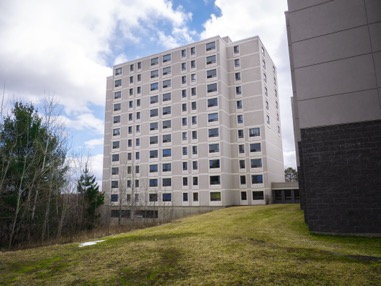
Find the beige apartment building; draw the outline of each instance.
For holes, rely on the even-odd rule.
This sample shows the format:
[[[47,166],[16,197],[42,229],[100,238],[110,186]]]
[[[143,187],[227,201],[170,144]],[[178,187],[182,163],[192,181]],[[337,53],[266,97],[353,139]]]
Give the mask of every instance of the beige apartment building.
[[[106,204],[109,208],[111,217],[161,217],[170,209],[173,216],[181,215],[235,205],[256,205],[271,202],[271,182],[284,181],[284,171],[276,68],[258,36],[234,42],[227,37],[223,38],[217,36],[205,40],[115,66],[113,75],[107,78],[103,179],[103,189],[106,193]]]

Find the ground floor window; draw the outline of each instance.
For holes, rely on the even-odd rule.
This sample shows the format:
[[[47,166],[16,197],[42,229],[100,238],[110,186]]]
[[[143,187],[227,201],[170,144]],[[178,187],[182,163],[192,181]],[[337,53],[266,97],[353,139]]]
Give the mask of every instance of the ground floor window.
[[[245,191],[243,192],[241,192],[241,200],[243,200],[243,201],[247,200],[247,192]]]
[[[264,198],[264,192],[262,191],[254,191],[252,192],[253,200],[263,200]]]
[[[210,200],[213,201],[221,201],[221,192],[211,192],[210,195]]]
[[[170,202],[171,200],[171,193],[165,193],[162,195],[163,201],[164,202]]]
[[[111,217],[114,218],[120,218],[118,217],[126,218],[130,218],[130,210],[111,210]]]

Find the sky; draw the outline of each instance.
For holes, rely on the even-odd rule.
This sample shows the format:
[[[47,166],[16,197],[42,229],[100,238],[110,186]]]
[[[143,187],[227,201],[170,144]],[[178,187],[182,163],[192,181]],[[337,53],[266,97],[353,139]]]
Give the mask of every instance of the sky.
[[[112,76],[112,65],[125,62],[218,35],[222,37],[228,36],[235,41],[255,36],[259,36],[277,67],[285,167],[296,167],[291,108],[292,91],[286,30],[284,13],[287,9],[287,0],[282,0],[146,0],[0,0],[0,82],[2,89],[2,95],[10,107],[15,100],[30,102],[39,107],[47,97],[53,97],[60,104],[60,118],[64,124],[70,143],[70,152],[90,157],[90,170],[99,180],[102,176],[104,113],[106,86],[106,77]]]

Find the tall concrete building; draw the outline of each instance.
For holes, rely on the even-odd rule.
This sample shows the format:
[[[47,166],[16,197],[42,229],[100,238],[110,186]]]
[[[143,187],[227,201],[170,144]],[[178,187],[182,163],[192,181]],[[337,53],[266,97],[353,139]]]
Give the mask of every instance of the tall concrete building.
[[[312,0],[306,1],[288,0],[288,11],[286,15],[293,86],[293,110],[295,135],[298,153],[298,166],[305,219],[311,231],[322,233],[361,234],[381,234],[381,228],[381,4],[380,0]]]
[[[171,208],[173,216],[233,205],[249,205],[264,204],[271,200],[271,182],[282,181],[284,174],[276,68],[258,36],[233,43],[229,38],[214,37],[209,39],[115,66],[113,76],[107,78],[103,180],[103,189],[106,193],[106,204],[110,206],[110,217],[130,217],[132,208],[135,216],[160,217]]]

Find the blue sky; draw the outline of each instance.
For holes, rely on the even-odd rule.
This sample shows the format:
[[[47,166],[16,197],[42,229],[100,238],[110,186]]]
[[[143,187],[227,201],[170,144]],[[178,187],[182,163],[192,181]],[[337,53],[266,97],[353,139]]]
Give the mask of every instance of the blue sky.
[[[279,89],[285,165],[295,167],[295,150],[293,136],[290,97],[292,93],[284,12],[287,8],[287,0],[172,0],[81,0],[2,0],[0,4],[0,38],[3,42],[0,46],[0,83],[4,88],[4,95],[10,107],[13,100],[19,99],[39,105],[47,95],[53,95],[62,107],[60,118],[65,125],[71,144],[71,152],[85,155],[90,154],[92,172],[101,179],[103,144],[103,130],[106,77],[112,75],[112,65],[124,62],[217,35],[228,36],[234,41],[258,35],[265,45],[278,69],[278,83]]]

